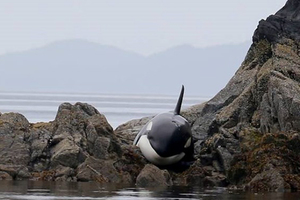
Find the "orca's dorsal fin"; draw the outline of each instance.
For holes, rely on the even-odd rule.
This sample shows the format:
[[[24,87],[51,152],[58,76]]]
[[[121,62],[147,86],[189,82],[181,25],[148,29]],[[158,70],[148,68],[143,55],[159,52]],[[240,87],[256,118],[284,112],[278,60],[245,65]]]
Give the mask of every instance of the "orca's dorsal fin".
[[[182,87],[179,98],[178,99],[177,104],[175,108],[174,113],[175,115],[179,115],[180,113],[182,103],[183,99],[184,91],[184,87],[182,84]]]

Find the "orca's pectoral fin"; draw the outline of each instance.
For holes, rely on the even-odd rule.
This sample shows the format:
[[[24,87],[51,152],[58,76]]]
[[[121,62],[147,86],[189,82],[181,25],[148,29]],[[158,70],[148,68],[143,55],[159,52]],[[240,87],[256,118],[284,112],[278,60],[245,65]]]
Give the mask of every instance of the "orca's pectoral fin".
[[[174,113],[175,115],[179,115],[180,113],[182,103],[184,94],[184,85],[182,85],[182,87],[180,95],[178,99],[177,104],[175,108]]]
[[[133,144],[135,146],[137,146],[139,140],[142,134],[138,133],[138,134],[135,138]]]
[[[147,130],[148,122],[147,124],[142,127],[142,128],[136,136],[134,140],[133,145],[137,146],[140,138],[141,136],[147,134]]]

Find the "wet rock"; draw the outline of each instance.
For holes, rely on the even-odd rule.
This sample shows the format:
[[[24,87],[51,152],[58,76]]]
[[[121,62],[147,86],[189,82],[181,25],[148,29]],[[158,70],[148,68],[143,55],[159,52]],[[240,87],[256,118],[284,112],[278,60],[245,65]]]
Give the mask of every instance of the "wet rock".
[[[4,172],[10,175],[10,177],[14,179],[15,180],[27,179],[31,177],[31,175],[27,167],[23,165],[16,165],[0,164],[0,172]]]
[[[62,166],[57,166],[56,168],[54,178],[55,176],[55,181],[77,181],[76,174],[75,170],[73,168]]]
[[[203,181],[206,176],[210,175],[210,172],[206,170],[205,169],[201,163],[200,160],[196,160],[189,169],[181,173],[172,173],[172,176],[174,180],[174,184],[179,185],[190,185],[188,186],[197,185],[202,187],[204,186]]]
[[[250,190],[259,191],[276,191],[283,192],[285,187],[284,179],[283,178],[279,172],[279,171],[275,169],[270,169],[272,170],[265,171],[256,175],[249,183],[248,185],[247,185]]]
[[[1,171],[0,174],[0,180],[13,180],[13,179],[8,173]]]
[[[55,181],[55,177],[56,171],[52,169],[50,170],[44,170],[40,172],[33,172],[31,173],[32,177],[31,176],[30,180],[39,181]]]
[[[173,184],[169,172],[166,170],[162,170],[155,166],[151,164],[147,164],[142,170],[138,176],[136,181],[136,185],[139,187],[157,187],[170,186]]]
[[[270,134],[270,133],[261,136],[253,141],[247,150],[233,159],[231,169],[229,170],[228,177],[231,182],[240,185],[247,185],[247,188],[251,190],[283,191],[299,190],[300,180],[298,176],[299,174],[300,164],[298,161],[300,158],[299,154],[293,148],[290,144],[296,142],[299,144],[299,134],[282,133],[278,134]]]
[[[122,174],[118,172],[114,166],[114,161],[112,160],[103,160],[97,159],[93,157],[90,157],[85,160],[85,162],[80,165],[77,169],[77,177],[78,181],[96,181],[100,183],[126,183],[131,182],[126,180],[126,179],[130,179],[130,175],[128,174]]]
[[[206,176],[203,181],[203,185],[206,187],[224,187],[228,186],[229,183],[226,176],[224,174],[218,173],[214,173],[210,176]]]

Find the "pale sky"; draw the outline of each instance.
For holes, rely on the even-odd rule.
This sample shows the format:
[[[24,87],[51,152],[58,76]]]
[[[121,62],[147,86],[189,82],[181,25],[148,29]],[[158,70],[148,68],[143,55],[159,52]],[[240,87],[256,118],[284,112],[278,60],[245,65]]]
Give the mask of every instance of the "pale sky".
[[[251,40],[254,31],[260,19],[264,19],[277,11],[285,4],[286,0],[216,0],[212,1],[196,0],[77,0],[50,0],[46,1],[36,0],[9,0],[0,2],[0,54],[2,54],[39,47],[59,40],[72,39],[82,39],[102,44],[114,46],[146,55],[161,51],[178,45],[189,44],[198,47],[212,46],[222,44],[233,44]]]

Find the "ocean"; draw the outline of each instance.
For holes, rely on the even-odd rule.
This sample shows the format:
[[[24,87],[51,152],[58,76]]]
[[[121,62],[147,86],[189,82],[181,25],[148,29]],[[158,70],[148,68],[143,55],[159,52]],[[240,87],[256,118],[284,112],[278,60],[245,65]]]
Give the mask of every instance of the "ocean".
[[[119,185],[101,185],[96,183],[88,182],[50,182],[28,181],[0,181],[0,200],[252,200],[256,199],[263,200],[299,200],[299,193],[295,192],[293,193],[289,192],[283,193],[277,192],[259,192],[257,193],[253,192],[231,191],[224,188],[203,188],[195,186],[196,187],[175,187],[177,186],[155,189],[130,187],[126,187]]]
[[[17,112],[22,114],[32,123],[54,121],[59,105],[65,102],[68,102],[74,104],[77,102],[87,103],[95,107],[100,113],[104,114],[111,125],[114,128],[130,120],[158,114],[164,112],[170,111],[174,109],[178,98],[178,96],[166,95],[137,95],[115,94],[91,94],[69,93],[52,93],[22,92],[0,92],[0,113],[13,112]],[[208,97],[186,96],[183,101],[182,109],[186,108],[193,105],[201,103],[208,100]]]

